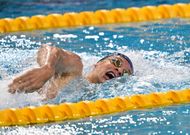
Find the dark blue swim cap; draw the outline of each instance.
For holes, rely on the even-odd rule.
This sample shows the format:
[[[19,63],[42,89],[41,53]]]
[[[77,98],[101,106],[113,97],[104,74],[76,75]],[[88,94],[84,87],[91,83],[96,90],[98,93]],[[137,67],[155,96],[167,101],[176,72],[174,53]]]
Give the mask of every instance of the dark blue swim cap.
[[[134,70],[132,62],[129,57],[121,53],[112,53],[108,55],[99,60],[97,63],[109,57],[114,56],[119,56],[125,59],[125,61],[126,59],[129,64],[132,70],[132,75],[134,72]]]

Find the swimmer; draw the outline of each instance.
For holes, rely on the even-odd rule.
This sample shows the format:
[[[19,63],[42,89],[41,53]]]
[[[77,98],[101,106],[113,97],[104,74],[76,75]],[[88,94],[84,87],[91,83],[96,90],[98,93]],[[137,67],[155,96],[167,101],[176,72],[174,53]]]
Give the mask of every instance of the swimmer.
[[[13,94],[16,92],[20,93],[21,92],[27,93],[31,93],[36,91],[42,93],[46,90],[46,98],[49,99],[55,98],[61,88],[63,88],[66,84],[72,80],[77,77],[82,76],[83,65],[81,59],[78,55],[68,51],[52,46],[47,45],[43,45],[39,49],[37,55],[37,62],[39,65],[39,67],[30,70],[17,77],[13,80],[9,86],[9,92]],[[90,83],[102,83],[108,80],[118,77],[122,76],[125,74],[132,75],[134,71],[133,70],[133,65],[131,61],[127,56],[120,53],[113,53],[99,60],[93,67],[92,71],[88,73],[85,77]],[[44,84],[49,83],[48,87]]]

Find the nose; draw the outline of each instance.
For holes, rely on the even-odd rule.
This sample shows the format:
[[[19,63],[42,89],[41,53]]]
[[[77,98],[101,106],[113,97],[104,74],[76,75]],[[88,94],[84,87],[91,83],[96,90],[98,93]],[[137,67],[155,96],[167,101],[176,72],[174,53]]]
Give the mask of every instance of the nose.
[[[122,73],[121,69],[116,68],[116,72],[117,71],[119,76],[122,76],[123,75],[123,71]]]

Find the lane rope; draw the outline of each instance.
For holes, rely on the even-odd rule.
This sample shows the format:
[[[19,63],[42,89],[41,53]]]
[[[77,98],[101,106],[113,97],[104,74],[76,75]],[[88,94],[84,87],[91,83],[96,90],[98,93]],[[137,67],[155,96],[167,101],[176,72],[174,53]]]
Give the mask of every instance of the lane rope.
[[[129,22],[146,21],[162,19],[173,18],[189,18],[190,16],[190,4],[177,3],[179,4],[169,5],[149,6],[145,6],[141,8],[133,7],[125,9],[119,8],[114,9],[110,10],[98,10],[94,12],[90,11],[85,11],[78,13],[73,12],[61,14],[50,14],[46,16],[42,15],[37,15],[30,17],[18,17],[13,19],[11,18],[6,18],[0,19],[0,33],[13,32],[19,31],[38,30],[43,29],[54,28],[71,27],[76,26],[97,25],[105,24],[118,23],[125,23]]]
[[[0,126],[26,125],[29,124],[38,124],[50,122],[70,120],[82,118],[92,116],[101,115],[126,111],[133,110],[149,108],[166,106],[171,105],[175,105],[185,103],[190,103],[190,89],[185,89],[183,90],[173,90],[166,92],[161,92],[146,94],[141,94],[129,96],[122,97],[118,97],[107,99],[99,99],[95,101],[83,101],[75,103],[62,103],[58,105],[44,105],[36,107],[30,106],[22,108],[12,108],[1,110],[0,111]]]
[[[137,109],[141,109],[157,107],[180,104],[185,103],[190,103],[190,89],[186,89],[182,90],[172,90],[167,92],[163,92],[146,94],[142,94],[123,97],[118,97],[107,99],[99,99],[95,101],[83,101],[76,103],[64,103],[57,105],[44,105],[36,107],[32,106],[21,108],[11,108],[0,110],[0,126],[8,126],[21,125],[36,124],[59,121],[69,120],[82,118],[92,116],[101,115],[126,111]],[[145,21],[163,19],[180,17],[181,18],[190,18],[190,4],[176,4],[174,5],[146,6],[141,8],[136,7],[125,9],[100,10],[93,12],[88,11],[77,13],[53,14],[47,15],[49,16],[38,15],[30,17],[19,17],[14,19],[8,18],[0,19],[0,33],[10,32],[42,29],[62,27],[68,27],[88,25],[94,25],[116,23],[123,23],[141,21]]]

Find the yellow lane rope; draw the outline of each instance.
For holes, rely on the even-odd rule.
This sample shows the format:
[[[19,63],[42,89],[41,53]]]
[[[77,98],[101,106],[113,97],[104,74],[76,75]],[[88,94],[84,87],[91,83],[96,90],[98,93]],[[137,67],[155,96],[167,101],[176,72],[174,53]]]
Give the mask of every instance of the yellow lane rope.
[[[94,12],[88,11],[86,11],[78,13],[70,12],[72,13],[58,14],[50,14],[46,16],[42,15],[37,15],[30,17],[19,17],[14,19],[8,18],[0,19],[0,33],[11,32],[19,31],[34,30],[45,29],[49,28],[68,27],[78,26],[91,25],[98,25],[102,24],[121,23],[144,21],[163,19],[170,18],[178,18],[176,17],[185,18],[189,18],[190,16],[190,4],[186,4],[178,3],[179,4],[169,5],[151,6],[147,6],[140,8],[134,7],[126,9],[116,8],[118,9],[106,10],[98,10]]]
[[[26,125],[29,124],[37,124],[51,122],[69,120],[82,118],[90,116],[100,115],[113,113],[127,111],[137,109],[141,109],[157,107],[186,103],[190,103],[190,89],[183,89],[185,90],[172,91],[155,93],[134,95],[123,97],[118,97],[107,99],[99,99],[95,101],[83,101],[76,103],[64,103],[57,105],[44,105],[37,107],[28,107],[13,109],[8,109],[0,110],[0,126]]]

